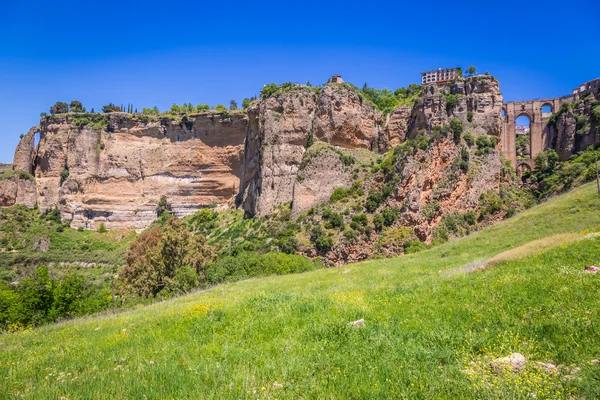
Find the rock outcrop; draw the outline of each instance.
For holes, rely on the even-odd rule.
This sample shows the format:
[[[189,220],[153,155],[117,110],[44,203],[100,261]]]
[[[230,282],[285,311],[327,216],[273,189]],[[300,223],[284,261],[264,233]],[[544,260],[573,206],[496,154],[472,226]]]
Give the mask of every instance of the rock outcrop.
[[[314,115],[317,108],[317,96],[309,87],[298,87],[295,91],[270,97],[255,104],[248,110],[249,128],[245,146],[245,168],[240,188],[243,207],[248,213],[261,216],[270,214],[275,207],[292,200],[298,168],[302,161],[309,136],[312,131]]]
[[[486,134],[499,137],[502,131],[502,119],[501,114],[503,98],[499,90],[499,84],[495,77],[484,75],[470,78],[459,78],[451,85],[432,85],[426,86],[423,94],[413,108],[408,125],[408,137],[413,138],[420,132],[430,132],[437,126],[442,126],[448,124],[451,118],[458,118],[474,134]]]
[[[135,116],[123,113],[80,115],[75,114],[59,115],[45,118],[40,127],[40,143],[36,154],[35,177],[37,200],[41,210],[58,207],[64,219],[71,221],[71,226],[95,229],[103,222],[107,228],[146,228],[156,217],[156,207],[162,196],[166,196],[171,212],[179,216],[188,215],[212,203],[224,203],[237,193],[242,170],[243,148],[248,120],[243,112],[219,113],[211,112],[188,117],[166,118]],[[100,125],[82,124],[82,119],[97,118]]]
[[[35,181],[28,176],[28,174],[23,173],[22,177],[20,171],[9,171],[11,177],[5,177],[0,174],[0,207],[9,207],[17,204],[24,205],[28,207],[34,207],[37,199]]]
[[[306,181],[296,179],[309,141],[320,141],[344,148],[370,149],[378,136],[381,114],[373,106],[363,103],[354,89],[342,84],[331,84],[324,87],[317,96],[313,88],[298,85],[293,91],[278,94],[259,101],[248,110],[249,128],[245,154],[244,170],[238,201],[249,214],[261,216],[270,214],[275,207],[288,202],[297,202],[294,213],[302,212],[308,205],[328,198],[336,187],[349,185],[347,177],[340,176],[328,181],[338,169],[339,165],[333,165],[331,160],[320,160],[318,165],[303,165],[313,171],[302,174]],[[317,169],[331,167],[331,171]]]
[[[331,84],[324,87],[320,92],[317,110],[314,123],[314,137],[333,145],[345,148],[359,148],[370,149],[379,132],[379,125],[381,125],[381,113],[372,106],[362,101],[361,97],[353,90],[344,85]]]
[[[334,151],[328,146],[317,145],[310,149],[299,168],[293,188],[292,203],[292,218],[296,218],[300,214],[305,212],[311,208],[328,201],[331,195],[336,188],[348,188],[353,184],[352,174],[352,170],[344,164],[339,154]]]
[[[24,171],[30,174],[33,172],[33,165],[35,154],[35,133],[39,131],[39,126],[31,128],[29,132],[21,137],[21,139],[18,144],[15,152],[13,164],[13,168],[16,170]]]

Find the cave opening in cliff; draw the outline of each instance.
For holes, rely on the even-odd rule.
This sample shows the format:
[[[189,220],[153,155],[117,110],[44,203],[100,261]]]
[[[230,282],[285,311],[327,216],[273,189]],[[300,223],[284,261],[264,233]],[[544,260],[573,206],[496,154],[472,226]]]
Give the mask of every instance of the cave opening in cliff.
[[[516,118],[515,122],[516,142],[516,150],[517,160],[522,161],[526,161],[531,158],[530,145],[531,142],[530,129],[531,126],[530,119],[527,115],[521,115]]]

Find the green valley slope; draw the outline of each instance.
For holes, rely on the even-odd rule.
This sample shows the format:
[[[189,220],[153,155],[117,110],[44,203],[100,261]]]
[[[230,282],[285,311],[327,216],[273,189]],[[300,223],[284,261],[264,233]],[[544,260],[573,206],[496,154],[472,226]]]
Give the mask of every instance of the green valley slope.
[[[600,397],[600,365],[590,362],[600,357],[600,312],[598,294],[600,275],[583,272],[584,265],[600,264],[600,239],[594,232],[600,230],[600,205],[594,184],[588,184],[480,232],[413,255],[348,265],[340,271],[328,269],[297,275],[269,277],[222,285],[192,295],[112,315],[90,317],[22,332],[0,335],[0,398],[50,398],[278,398],[533,398]],[[493,374],[488,366],[490,360],[516,352],[524,354],[528,360],[524,373]],[[551,362],[559,366],[558,373],[546,372],[534,362]],[[346,323],[364,318],[365,326],[354,329]],[[526,243],[556,236],[533,244]]]

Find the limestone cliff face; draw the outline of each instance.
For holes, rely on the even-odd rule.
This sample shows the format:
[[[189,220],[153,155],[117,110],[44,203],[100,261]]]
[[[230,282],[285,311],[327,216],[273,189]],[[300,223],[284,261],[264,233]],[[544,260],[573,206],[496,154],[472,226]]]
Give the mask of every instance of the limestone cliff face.
[[[299,87],[296,91],[270,97],[255,104],[248,110],[249,122],[248,134],[245,145],[245,169],[241,184],[241,201],[245,211],[261,216],[270,214],[275,207],[292,200],[298,167],[302,161],[309,135],[312,131],[314,115],[317,108],[317,95],[307,87]]]
[[[267,215],[280,204],[292,202],[294,215],[301,213],[318,203],[327,200],[336,187],[347,187],[351,185],[350,179],[331,158],[318,157],[302,164],[303,171],[298,171],[306,152],[305,147],[309,137],[343,149],[371,149],[385,152],[409,138],[413,138],[419,133],[430,134],[435,127],[447,125],[452,118],[458,118],[472,134],[499,136],[502,128],[501,114],[502,98],[497,80],[489,75],[456,80],[452,85],[428,86],[414,106],[407,105],[398,107],[385,117],[371,105],[363,102],[357,92],[346,85],[332,84],[324,86],[317,96],[310,87],[299,86],[293,91],[275,95],[259,101],[249,111],[249,131],[246,143],[244,175],[238,200],[249,214]],[[452,106],[446,103],[453,97],[457,103]]]
[[[584,149],[593,144],[598,142],[599,138],[598,128],[600,127],[600,121],[595,118],[593,111],[600,101],[600,88],[586,93],[577,100],[567,103],[571,106],[559,109],[555,121],[548,123],[545,146],[556,150],[560,158],[563,160],[569,159],[572,155]]]
[[[404,105],[397,108],[388,115],[383,133],[380,138],[380,143],[379,147],[381,151],[386,151],[391,149],[405,141],[409,122],[413,107],[408,105]]]
[[[431,132],[434,127],[448,124],[451,118],[458,118],[464,125],[468,125],[470,130],[474,134],[486,134],[500,137],[502,130],[502,120],[501,113],[503,98],[499,90],[499,82],[492,76],[481,75],[474,77],[457,79],[452,85],[430,85],[425,87],[424,93],[414,106],[408,124],[408,136],[412,138],[422,131]],[[456,100],[456,105],[448,102],[452,100]]]
[[[14,157],[13,166],[14,169],[24,171],[31,174],[33,170],[33,163],[35,155],[35,133],[39,131],[39,126],[31,128],[29,132],[22,137],[16,148]]]
[[[93,129],[89,126],[79,127],[74,126],[76,115],[59,115],[43,120],[40,129],[40,141],[36,156],[35,177],[37,189],[37,200],[41,210],[58,206],[64,218],[71,221],[71,226],[95,229],[103,222],[107,228],[146,228],[156,217],[156,206],[162,196],[166,196],[172,212],[179,216],[187,215],[213,202],[225,203],[237,192],[242,169],[243,146],[248,121],[244,113],[209,113],[176,119],[166,118],[152,119],[137,117],[124,113],[109,113],[105,127]]]
[[[495,151],[471,161],[469,168],[476,172],[469,175],[459,169],[457,161],[461,158],[461,152],[464,148],[449,140],[443,140],[427,151],[418,151],[415,156],[408,159],[403,169],[400,182],[389,205],[398,207],[403,210],[401,220],[404,225],[413,227],[417,236],[423,241],[431,241],[434,228],[441,222],[444,215],[456,212],[461,213],[477,209],[482,192],[489,190],[496,190],[501,179],[501,169],[502,165],[499,153]]]
[[[327,146],[323,146],[315,145],[314,148],[309,149],[306,156],[300,166],[296,178],[293,189],[292,202],[292,219],[297,217],[311,208],[328,201],[331,195],[336,188],[349,188],[353,182],[351,168],[344,165],[343,161],[337,153]]]
[[[9,207],[18,204],[24,205],[28,207],[33,207],[36,203],[36,198],[37,200],[35,182],[31,179],[20,177],[18,173],[9,178],[0,179],[0,207]]]
[[[343,85],[330,84],[324,87],[320,92],[314,127],[314,134],[316,138],[336,146],[347,148],[360,148],[369,149],[379,133],[379,125],[381,125],[381,113],[372,106],[363,102],[357,93]]]

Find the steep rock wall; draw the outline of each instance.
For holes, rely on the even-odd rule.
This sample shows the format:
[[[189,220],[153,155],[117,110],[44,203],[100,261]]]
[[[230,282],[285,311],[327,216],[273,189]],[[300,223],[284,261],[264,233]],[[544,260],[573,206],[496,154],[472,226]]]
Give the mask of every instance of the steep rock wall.
[[[304,165],[309,168],[303,175],[306,181],[302,182],[297,180],[298,171],[306,150],[308,140],[325,142],[335,146],[353,149],[370,149],[380,133],[381,115],[373,106],[364,103],[355,91],[345,85],[337,84],[330,84],[321,89],[318,96],[312,88],[298,85],[293,91],[272,96],[257,102],[249,111],[249,130],[246,142],[245,160],[244,165],[245,169],[238,201],[249,214],[258,215],[268,215],[276,206],[292,201],[295,205],[294,213],[300,213],[316,201],[328,198],[336,187],[348,185],[348,180],[345,176],[334,178],[333,174],[338,170],[338,165],[331,164],[331,160],[314,160],[321,162],[320,167],[332,166],[333,170],[320,170],[315,166]]]
[[[421,131],[430,132],[437,126],[442,126],[448,124],[451,118],[458,118],[474,134],[486,134],[499,137],[502,131],[502,120],[501,113],[503,98],[500,92],[498,80],[491,76],[482,75],[475,77],[457,79],[453,84],[426,86],[423,94],[413,108],[408,124],[408,137],[413,138]],[[452,105],[448,103],[450,98],[456,99],[456,104]]]
[[[237,193],[242,169],[242,154],[248,119],[242,112],[221,114],[209,113],[175,119],[169,118],[151,119],[135,117],[125,113],[112,113],[107,115],[108,121],[104,128],[96,129],[86,126],[79,128],[73,125],[75,115],[60,115],[45,119],[41,125],[41,136],[36,158],[35,172],[38,204],[42,210],[58,206],[65,219],[70,220],[73,227],[83,226],[94,230],[103,222],[107,228],[146,228],[156,217],[156,206],[162,196],[166,196],[172,212],[179,216],[188,215],[212,203],[224,203]]]
[[[240,189],[241,196],[239,200],[248,213],[258,215],[269,215],[277,205],[292,201],[293,191],[299,165],[302,161],[309,135],[312,131],[314,115],[317,108],[317,96],[310,88],[302,87],[293,92],[270,97],[253,105],[249,110],[249,128],[245,146],[245,168]]]
[[[18,204],[24,205],[28,207],[32,207],[35,206],[37,197],[36,194],[36,188],[34,180],[20,178],[18,174],[12,177],[5,179],[0,179],[0,207],[9,207]]]

